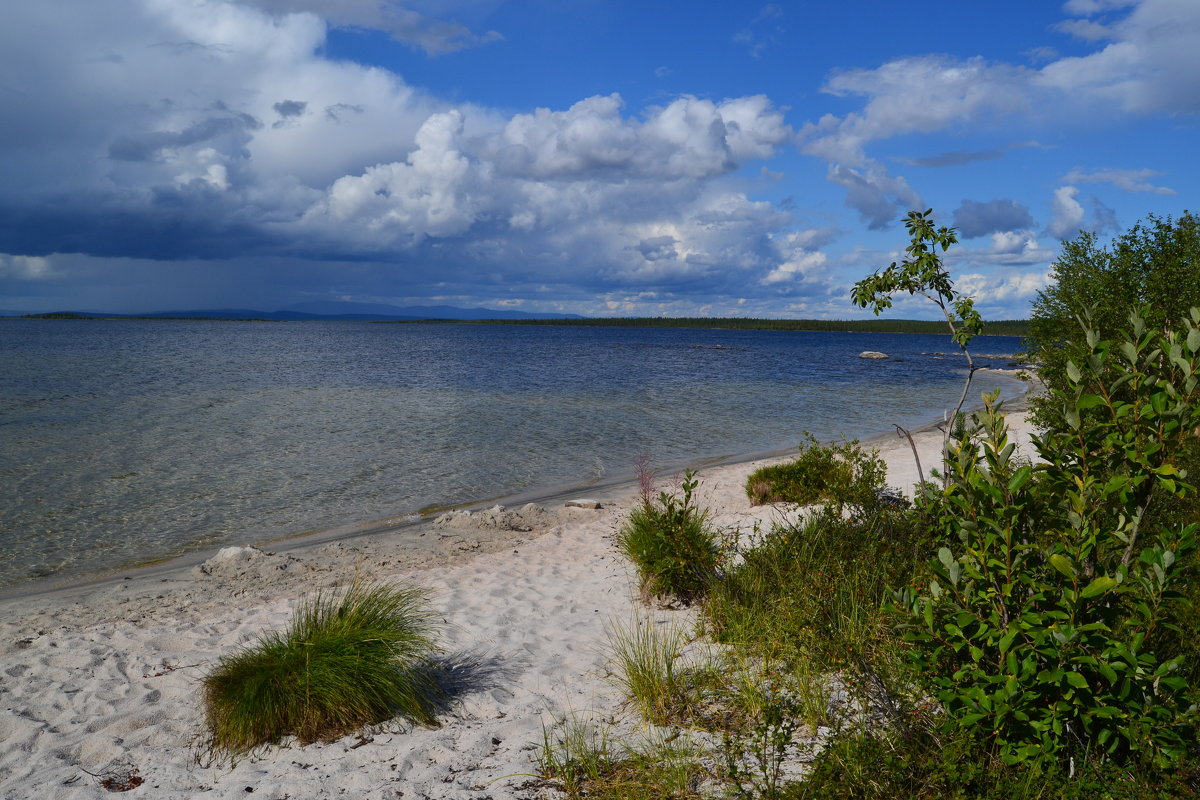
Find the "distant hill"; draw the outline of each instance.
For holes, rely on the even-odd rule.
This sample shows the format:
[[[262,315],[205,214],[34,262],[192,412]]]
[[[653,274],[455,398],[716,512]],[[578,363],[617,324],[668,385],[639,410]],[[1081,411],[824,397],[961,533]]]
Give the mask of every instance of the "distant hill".
[[[493,309],[479,307],[463,308],[445,305],[433,306],[400,306],[340,301],[316,301],[291,305],[280,311],[320,315],[324,317],[339,317],[385,319],[440,319],[463,320],[503,319],[583,319],[580,315]]]

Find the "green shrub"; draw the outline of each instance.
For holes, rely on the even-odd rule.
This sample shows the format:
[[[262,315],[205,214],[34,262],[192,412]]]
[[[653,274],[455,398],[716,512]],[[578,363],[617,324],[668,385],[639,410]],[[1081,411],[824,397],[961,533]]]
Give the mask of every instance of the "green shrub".
[[[1196,776],[1184,770],[1132,769],[1109,763],[1078,762],[1074,771],[1054,768],[1037,769],[1027,765],[1010,766],[988,755],[987,743],[963,734],[950,736],[927,724],[913,726],[905,736],[894,730],[852,731],[837,737],[817,757],[805,781],[791,784],[781,796],[790,800],[967,800],[1173,800],[1196,797]]]
[[[1092,349],[1078,320],[1085,317],[1087,326],[1105,340],[1120,338],[1132,313],[1140,315],[1150,329],[1169,330],[1195,306],[1200,306],[1200,216],[1185,210],[1178,219],[1150,215],[1103,247],[1097,234],[1086,232],[1063,244],[1062,251],[1052,266],[1051,284],[1039,293],[1031,311],[1030,334],[1025,341],[1026,355],[1038,364],[1038,378],[1059,391],[1067,390],[1066,364],[1071,361],[1081,365]],[[1150,523],[1157,525],[1185,524],[1200,518],[1200,493],[1158,504]],[[1033,418],[1045,427],[1062,428],[1062,404],[1046,395],[1032,397]],[[1192,436],[1175,463],[1195,475],[1200,474],[1200,436]],[[1113,391],[1120,394],[1125,390],[1114,386]]]
[[[811,434],[805,433],[807,443],[801,446],[799,457],[787,463],[762,467],[751,474],[746,482],[746,492],[754,504],[789,502],[804,505],[825,502],[832,504],[840,513],[845,506],[860,509],[873,503],[883,487],[887,468],[874,451],[864,451],[856,440],[827,446],[821,446]]]
[[[1028,356],[1039,364],[1038,376],[1056,390],[1066,390],[1066,363],[1071,360],[1081,364],[1091,349],[1077,320],[1087,316],[1090,328],[1105,340],[1120,337],[1131,313],[1139,313],[1150,327],[1163,330],[1185,317],[1191,307],[1200,305],[1200,217],[1186,211],[1176,220],[1151,215],[1114,239],[1109,246],[1100,246],[1101,238],[1094,233],[1083,231],[1074,239],[1063,243],[1062,251],[1052,266],[1051,283],[1038,296],[1032,307],[1030,334],[1025,343]],[[1034,398],[1034,407],[1039,419],[1047,423],[1060,422],[1061,404]]]
[[[410,586],[354,584],[340,597],[324,592],[301,604],[287,633],[267,632],[254,644],[221,659],[216,668],[203,679],[204,703],[214,749],[239,754],[293,733],[303,743],[336,738],[366,724],[379,722],[399,712],[423,724],[432,724],[441,695],[430,663],[434,615],[422,590]]]
[[[735,731],[724,731],[722,749],[725,779],[732,785],[736,797],[740,800],[777,800],[785,783],[783,766],[798,727],[802,702],[790,687],[775,685],[767,681],[761,689],[762,698],[761,711],[751,723]]]
[[[693,494],[698,483],[694,470],[687,470],[681,486],[682,498],[661,491],[656,499],[645,499],[631,510],[629,518],[618,532],[617,544],[622,553],[632,561],[638,570],[644,594],[654,598],[672,597],[684,603],[690,603],[702,596],[716,573],[719,553],[717,534],[709,524],[707,512],[698,508],[694,503]]]
[[[988,401],[978,435],[956,447],[949,465],[949,484],[939,500],[942,545],[929,565],[929,588],[912,586],[896,594],[898,605],[910,615],[907,631],[912,662],[941,700],[949,729],[982,730],[993,752],[1007,764],[1048,762],[1059,769],[1089,760],[1163,767],[1192,758],[1198,717],[1181,663],[1184,650],[1179,635],[1168,627],[1179,599],[1175,590],[1184,565],[1192,560],[1199,525],[1145,528],[1158,502],[1190,493],[1173,458],[1200,425],[1196,372],[1200,370],[1200,310],[1175,333],[1148,332],[1136,317],[1128,341],[1109,343],[1088,332],[1086,358],[1065,366],[1066,389],[1051,389],[1065,424],[1035,441],[1044,464],[1016,463],[1003,418]]]

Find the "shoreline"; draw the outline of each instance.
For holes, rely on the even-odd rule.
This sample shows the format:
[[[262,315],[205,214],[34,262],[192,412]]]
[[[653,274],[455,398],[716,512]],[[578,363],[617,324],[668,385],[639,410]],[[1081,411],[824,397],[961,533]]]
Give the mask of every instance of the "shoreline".
[[[108,797],[97,776],[135,768],[145,781],[144,794],[158,798],[241,797],[250,791],[293,800],[344,795],[371,798],[528,799],[547,796],[533,775],[544,730],[565,716],[612,721],[636,733],[635,714],[624,714],[621,693],[607,677],[605,642],[612,627],[635,620],[688,626],[693,612],[643,608],[632,569],[618,554],[611,540],[637,498],[637,485],[627,484],[594,494],[601,509],[526,506],[501,513],[460,514],[423,532],[429,548],[415,559],[405,538],[387,533],[333,541],[298,549],[239,554],[198,567],[2,601],[0,645],[0,796],[14,800]],[[297,599],[318,589],[345,585],[357,578],[413,582],[429,589],[445,623],[442,663],[455,682],[454,704],[432,729],[392,720],[341,740],[300,747],[293,741],[264,748],[234,763],[205,760],[203,716],[197,700],[198,681],[221,657],[253,641],[261,632],[287,627]],[[710,467],[701,472],[697,499],[721,530],[742,532],[796,517],[797,508],[750,506],[742,486],[752,470],[777,458]],[[871,442],[888,465],[888,484],[910,489],[917,475],[908,443],[892,434]],[[936,463],[942,436],[935,426],[913,433],[926,468]],[[1029,429],[1025,414],[1009,415],[1015,436],[1027,448]],[[664,474],[658,484],[667,489],[672,479]]]
[[[450,511],[477,511],[498,505],[508,507],[528,504],[552,504],[587,495],[617,492],[636,485],[638,479],[631,473],[589,482],[543,487],[440,507],[436,511],[422,514],[411,513],[346,523],[335,526],[252,539],[247,543],[229,545],[288,553],[340,541],[407,533],[414,550],[414,563],[430,563],[422,541],[436,517]],[[109,568],[94,573],[34,578],[0,587],[0,603],[32,597],[43,597],[100,587],[126,580],[159,577],[192,569],[214,555],[216,551],[209,547],[192,549],[178,555],[150,558],[142,562]],[[789,447],[731,455],[712,455],[656,468],[657,473],[665,475],[681,474],[685,468],[708,469],[784,458],[796,452],[798,444]],[[1004,401],[1006,409],[1021,413],[1028,408],[1029,384],[1022,382],[1022,388],[1011,398]],[[880,433],[859,441],[865,447],[874,447],[899,435],[893,431]],[[1008,376],[1019,382],[1022,370],[983,368],[977,371]],[[935,419],[909,431],[913,435],[934,429],[943,423]],[[965,407],[967,413],[983,407],[980,401]],[[486,542],[477,540],[478,549],[486,548]]]

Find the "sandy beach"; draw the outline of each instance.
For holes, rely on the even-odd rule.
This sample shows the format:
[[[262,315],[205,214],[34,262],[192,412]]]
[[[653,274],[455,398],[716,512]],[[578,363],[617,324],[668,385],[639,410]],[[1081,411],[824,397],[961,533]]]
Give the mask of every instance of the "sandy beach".
[[[576,508],[558,502],[456,514],[400,532],[361,536],[293,549],[232,549],[197,566],[130,574],[87,585],[0,601],[0,795],[8,800],[108,797],[104,779],[135,775],[144,782],[129,795],[154,798],[229,797],[300,798],[531,798],[547,795],[534,773],[544,727],[567,714],[637,721],[606,673],[605,631],[639,617],[687,622],[689,612],[645,608],[639,602],[632,570],[613,548],[612,538],[638,496],[636,486],[621,486],[590,495],[602,508]],[[198,682],[222,657],[268,629],[285,629],[298,599],[320,588],[345,586],[357,577],[416,583],[430,590],[447,626],[441,639],[444,670],[454,689],[454,702],[435,728],[414,727],[397,720],[330,743],[270,746],[234,762],[208,758]],[[747,475],[764,461],[702,470],[698,498],[721,528],[749,531],[796,510],[751,506],[742,488]],[[894,435],[871,442],[889,466],[888,484],[909,491],[918,477],[909,443]],[[925,470],[938,465],[941,432],[926,429],[916,437]],[[1019,411],[1008,417],[1021,451],[1030,455],[1030,425]]]

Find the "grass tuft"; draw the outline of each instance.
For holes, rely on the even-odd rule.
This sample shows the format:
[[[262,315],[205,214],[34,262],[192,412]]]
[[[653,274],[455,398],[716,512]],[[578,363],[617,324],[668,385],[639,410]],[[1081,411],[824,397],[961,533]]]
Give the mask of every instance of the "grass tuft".
[[[650,739],[639,748],[615,747],[605,731],[585,721],[569,716],[561,719],[552,727],[543,729],[543,741],[539,758],[539,774],[557,786],[569,798],[605,798],[609,800],[699,800],[698,786],[703,778],[704,772],[697,760],[695,750],[680,740]]]
[[[634,619],[627,625],[614,625],[609,634],[609,654],[616,681],[636,706],[646,720],[656,725],[687,724],[702,701],[701,694],[705,684],[713,682],[712,669],[702,665],[687,667],[681,663],[682,652],[688,641],[688,634],[674,623],[656,624],[652,619]]]
[[[431,662],[435,616],[424,591],[414,586],[354,583],[341,595],[321,591],[300,605],[287,632],[267,632],[254,644],[223,658],[203,680],[204,703],[214,749],[237,755],[292,734],[303,744],[334,739],[363,726],[400,714],[423,724],[432,724],[442,697]]]

